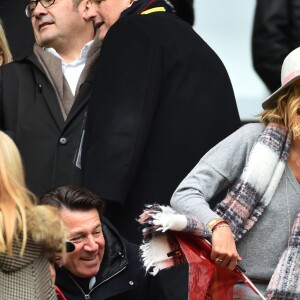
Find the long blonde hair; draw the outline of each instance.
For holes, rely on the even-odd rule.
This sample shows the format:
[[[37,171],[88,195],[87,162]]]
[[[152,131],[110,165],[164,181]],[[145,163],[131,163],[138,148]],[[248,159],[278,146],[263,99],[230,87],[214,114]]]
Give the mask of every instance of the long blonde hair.
[[[300,137],[300,81],[298,81],[293,84],[285,91],[278,98],[276,107],[264,110],[260,115],[262,122],[266,125],[271,122],[286,126],[291,133],[293,138]]]
[[[20,255],[23,255],[27,240],[27,228],[26,211],[32,208],[35,202],[33,194],[26,189],[25,184],[23,167],[20,154],[15,144],[11,138],[3,132],[0,131],[0,252],[5,252],[9,255],[12,255],[12,247],[14,241],[20,241],[21,245]]]
[[[8,43],[3,26],[2,20],[0,18],[0,54],[3,55],[3,64],[4,64],[8,63],[12,61],[12,56],[9,47]]]

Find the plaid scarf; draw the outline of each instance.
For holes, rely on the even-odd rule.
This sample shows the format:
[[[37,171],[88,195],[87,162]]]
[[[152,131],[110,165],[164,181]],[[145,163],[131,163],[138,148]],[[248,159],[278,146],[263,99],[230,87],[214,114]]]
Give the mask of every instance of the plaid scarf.
[[[224,200],[218,204],[215,210],[217,214],[229,222],[236,240],[239,240],[246,232],[250,230],[257,221],[271,200],[281,178],[287,161],[290,145],[290,138],[286,129],[275,124],[269,124],[262,133],[257,142],[252,149],[248,160],[241,176],[237,181],[229,192]]]
[[[149,13],[154,12],[162,12],[175,13],[173,5],[171,4],[169,0],[135,0],[131,6],[122,12],[121,17],[127,15],[137,15]]]
[[[291,144],[290,135],[285,127],[274,124],[269,124],[262,133],[257,142],[253,147],[241,176],[236,182],[228,193],[225,199],[217,205],[216,212],[224,219],[228,222],[234,235],[236,241],[240,240],[246,232],[250,230],[258,220],[272,199],[276,189],[285,169]],[[288,247],[283,253],[279,262],[275,270],[267,289],[267,299],[279,300],[300,299],[300,210],[293,225]],[[205,229],[206,225],[191,218],[187,217],[188,221],[185,231],[191,232],[197,236],[208,237],[210,236]]]
[[[285,128],[274,124],[269,124],[265,129],[251,151],[248,161],[241,176],[226,197],[216,208],[216,212],[223,218],[228,221],[236,240],[239,240],[246,232],[252,228],[262,214],[272,198],[284,171],[288,157],[291,143],[290,136]],[[299,211],[293,226],[287,249],[284,251],[267,288],[267,299],[300,299],[300,213]]]

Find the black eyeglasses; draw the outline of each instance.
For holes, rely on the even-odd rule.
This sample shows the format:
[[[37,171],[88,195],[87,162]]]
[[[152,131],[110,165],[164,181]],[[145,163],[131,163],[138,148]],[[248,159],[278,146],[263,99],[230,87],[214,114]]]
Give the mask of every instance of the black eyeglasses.
[[[38,2],[45,8],[49,7],[55,3],[55,0],[33,0],[35,1],[31,1],[26,5],[25,9],[25,13],[28,18],[31,18],[35,9],[38,4]]]

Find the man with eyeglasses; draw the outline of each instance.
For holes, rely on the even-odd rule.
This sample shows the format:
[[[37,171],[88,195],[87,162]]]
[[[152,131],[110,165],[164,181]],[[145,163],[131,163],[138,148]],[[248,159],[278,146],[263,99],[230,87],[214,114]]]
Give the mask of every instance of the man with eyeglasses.
[[[95,33],[93,23],[83,19],[82,15],[89,0],[36,0],[28,2],[24,11],[31,22],[36,42],[31,55],[13,62],[2,67],[0,73],[0,129],[9,133],[16,143],[22,155],[25,166],[28,187],[35,193],[39,195],[53,186],[68,184],[80,184],[81,180],[80,171],[80,153],[77,153],[83,134],[84,122],[90,91],[91,81],[89,77],[98,57],[100,44],[98,40],[93,41]]]

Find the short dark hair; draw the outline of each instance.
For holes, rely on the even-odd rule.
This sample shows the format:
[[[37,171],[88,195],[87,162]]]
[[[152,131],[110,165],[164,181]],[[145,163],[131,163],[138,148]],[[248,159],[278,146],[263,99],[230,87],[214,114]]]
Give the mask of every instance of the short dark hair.
[[[100,216],[102,215],[104,208],[104,201],[96,195],[90,191],[86,189],[80,187],[72,186],[63,186],[61,187],[53,188],[42,195],[39,199],[39,204],[45,204],[53,206],[59,209],[66,208],[70,210],[81,210],[86,211],[95,208],[98,210]]]

